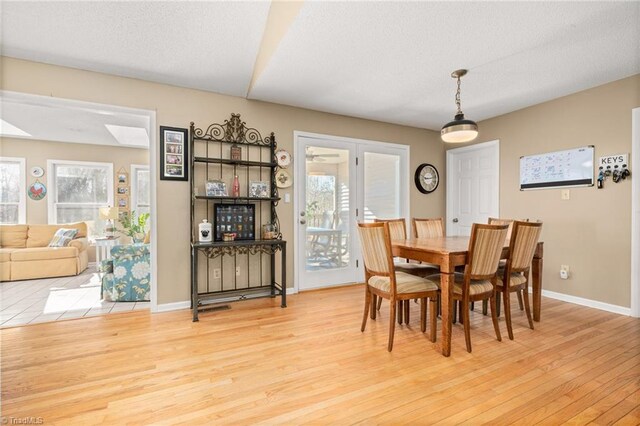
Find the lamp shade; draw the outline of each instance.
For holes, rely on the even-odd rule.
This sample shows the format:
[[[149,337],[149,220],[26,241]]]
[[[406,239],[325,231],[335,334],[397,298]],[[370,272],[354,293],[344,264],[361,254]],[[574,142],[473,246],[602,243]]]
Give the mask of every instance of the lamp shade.
[[[454,120],[444,125],[441,131],[441,138],[444,142],[453,143],[461,143],[473,141],[478,135],[478,127],[475,122],[464,118],[464,114],[457,114],[454,119]]]
[[[118,212],[116,208],[114,207],[102,207],[100,208],[99,209],[99,218],[102,220],[114,220],[118,218]]]

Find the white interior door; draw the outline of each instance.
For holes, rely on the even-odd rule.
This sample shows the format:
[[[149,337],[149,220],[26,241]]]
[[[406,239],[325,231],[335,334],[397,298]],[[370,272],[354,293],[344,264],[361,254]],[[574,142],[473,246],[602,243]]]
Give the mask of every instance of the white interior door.
[[[299,289],[304,290],[359,281],[355,251],[356,239],[357,208],[356,163],[357,146],[353,143],[313,137],[298,136],[296,147],[296,201],[295,216],[297,232],[296,275]]]
[[[499,142],[498,140],[460,148],[447,150],[447,212],[446,235],[451,236],[469,236],[472,223],[487,223],[488,217],[499,217]]]

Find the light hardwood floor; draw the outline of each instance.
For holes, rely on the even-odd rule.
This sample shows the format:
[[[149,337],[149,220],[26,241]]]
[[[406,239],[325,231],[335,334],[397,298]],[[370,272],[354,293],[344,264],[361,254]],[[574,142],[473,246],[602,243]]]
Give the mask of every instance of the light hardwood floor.
[[[233,304],[230,310],[203,314],[199,323],[191,323],[189,310],[153,315],[140,311],[0,330],[2,341],[2,415],[6,417],[41,416],[46,424],[299,424],[303,423],[326,424],[536,424],[585,423],[635,425],[640,423],[640,320],[543,298],[542,322],[528,330],[525,314],[514,308],[514,341],[496,342],[490,318],[478,312],[471,313],[473,353],[466,353],[461,325],[453,326],[452,356],[446,359],[419,329],[419,305],[412,303],[411,325],[397,327],[393,353],[386,352],[388,311],[385,303],[377,321],[369,321],[365,333],[359,332],[363,303],[362,285],[299,294],[288,298],[289,308],[278,308],[279,299],[258,299]],[[499,322],[506,337],[504,318]]]

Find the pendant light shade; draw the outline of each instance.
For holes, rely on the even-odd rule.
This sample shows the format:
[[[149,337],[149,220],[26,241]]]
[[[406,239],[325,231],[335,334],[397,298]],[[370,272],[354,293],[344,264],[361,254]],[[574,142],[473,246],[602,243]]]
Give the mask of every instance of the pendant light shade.
[[[454,118],[454,120],[444,125],[441,131],[441,138],[444,142],[453,143],[461,143],[473,141],[478,135],[478,124],[471,120],[465,119],[464,115],[461,109],[460,94],[460,78],[466,74],[467,70],[462,69],[454,71],[451,75],[452,77],[457,79],[457,87],[456,98],[457,112]]]

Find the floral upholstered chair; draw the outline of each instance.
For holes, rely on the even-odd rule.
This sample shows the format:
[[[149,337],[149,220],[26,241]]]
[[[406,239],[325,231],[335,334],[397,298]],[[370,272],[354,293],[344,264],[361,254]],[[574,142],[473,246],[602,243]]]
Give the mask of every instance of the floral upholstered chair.
[[[102,261],[100,270],[105,273],[102,279],[102,288],[104,300],[117,302],[124,301],[150,301],[150,257],[148,244],[116,245],[111,250],[111,258]]]

